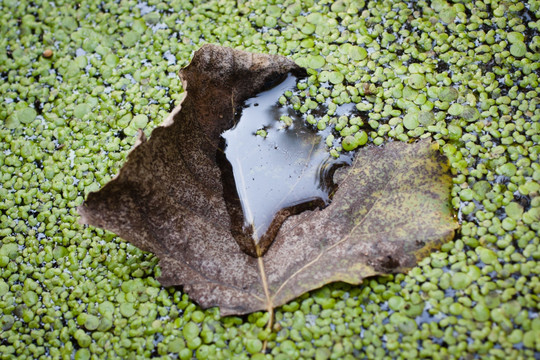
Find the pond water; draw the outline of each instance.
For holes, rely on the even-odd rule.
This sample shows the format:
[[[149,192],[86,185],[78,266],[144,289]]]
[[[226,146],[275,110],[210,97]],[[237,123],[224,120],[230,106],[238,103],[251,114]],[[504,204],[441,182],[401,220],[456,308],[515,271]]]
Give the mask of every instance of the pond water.
[[[290,74],[283,82],[271,89],[263,92],[246,101],[242,109],[237,112],[234,126],[222,134],[224,153],[232,169],[234,184],[225,185],[226,197],[229,203],[239,201],[242,211],[242,219],[233,218],[233,227],[241,227],[244,235],[252,236],[255,245],[265,247],[264,243],[269,244],[283,221],[275,218],[282,209],[292,214],[327,205],[333,186],[331,178],[336,165],[348,163],[349,159],[345,157],[336,160],[330,156],[323,138],[320,133],[306,126],[303,118],[291,108],[283,106],[277,101],[286,90],[295,90],[297,78]],[[289,117],[284,121],[278,121],[283,115]]]

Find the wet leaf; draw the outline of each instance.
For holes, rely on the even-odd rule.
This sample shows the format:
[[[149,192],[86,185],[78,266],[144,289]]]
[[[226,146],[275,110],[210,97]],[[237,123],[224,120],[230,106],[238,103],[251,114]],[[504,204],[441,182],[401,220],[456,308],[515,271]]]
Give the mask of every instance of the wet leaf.
[[[382,148],[368,147],[358,152],[351,166],[336,170],[334,181],[338,186],[330,204],[324,209],[307,210],[292,216],[286,212],[280,215],[274,230],[276,235],[263,256],[254,257],[252,239],[245,237],[245,244],[233,235],[234,226],[223,189],[222,173],[216,160],[221,134],[232,126],[235,110],[246,99],[282,80],[291,72],[299,74],[304,72],[292,62],[280,56],[250,54],[207,44],[196,53],[192,62],[181,74],[186,95],[182,103],[165,122],[163,127],[155,129],[149,141],[142,135],[118,176],[98,192],[89,194],[87,201],[79,209],[82,222],[110,230],[144,250],[151,251],[159,257],[162,274],[159,280],[164,286],[183,285],[186,293],[203,307],[219,306],[222,315],[243,314],[259,310],[271,310],[306,292],[337,280],[357,284],[367,276],[404,271],[452,236],[457,226],[449,205],[451,180],[447,161],[428,139],[414,144],[391,143]]]

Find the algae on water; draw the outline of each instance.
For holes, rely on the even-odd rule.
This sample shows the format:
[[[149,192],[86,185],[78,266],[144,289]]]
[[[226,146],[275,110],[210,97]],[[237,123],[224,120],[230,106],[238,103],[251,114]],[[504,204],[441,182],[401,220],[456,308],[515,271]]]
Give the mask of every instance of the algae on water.
[[[264,1],[78,2],[6,0],[0,4],[0,203],[0,353],[2,358],[119,358],[138,357],[217,358],[389,358],[538,357],[540,323],[538,315],[539,276],[540,170],[539,164],[539,1],[334,1]],[[134,134],[141,125],[148,136],[182,99],[182,84],[176,74],[205,42],[252,52],[283,55],[308,68],[308,76],[279,102],[305,117],[307,124],[329,132],[324,139],[332,156],[343,156],[349,148],[433,138],[450,160],[453,177],[452,204],[461,222],[461,234],[404,275],[374,278],[358,286],[336,284],[323,287],[277,308],[275,332],[266,332],[267,315],[261,312],[244,317],[220,317],[216,309],[202,311],[179,289],[164,290],[155,279],[162,273],[155,256],[141,251],[105,231],[77,224],[76,209],[89,191],[97,190],[117,174],[135,140]],[[268,354],[259,354],[266,339]]]

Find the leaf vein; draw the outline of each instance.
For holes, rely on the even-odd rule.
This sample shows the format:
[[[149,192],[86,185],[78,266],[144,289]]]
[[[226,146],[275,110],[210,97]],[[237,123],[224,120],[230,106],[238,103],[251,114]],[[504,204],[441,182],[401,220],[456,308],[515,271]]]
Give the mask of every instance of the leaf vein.
[[[303,266],[299,269],[282,283],[282,284],[276,291],[272,297],[272,300],[276,298],[277,296],[283,289],[288,282],[297,275],[320,260],[321,257],[327,252],[341,244],[349,239],[350,235],[362,224],[377,204],[382,196],[383,195],[379,195],[373,203],[366,214],[359,223],[354,226],[343,239],[340,240],[331,246],[327,248],[322,250],[316,258]],[[393,182],[396,177],[396,175],[393,175],[391,179],[385,183],[385,185],[382,190],[381,194],[385,191],[389,184]],[[394,170],[394,174],[397,173]]]

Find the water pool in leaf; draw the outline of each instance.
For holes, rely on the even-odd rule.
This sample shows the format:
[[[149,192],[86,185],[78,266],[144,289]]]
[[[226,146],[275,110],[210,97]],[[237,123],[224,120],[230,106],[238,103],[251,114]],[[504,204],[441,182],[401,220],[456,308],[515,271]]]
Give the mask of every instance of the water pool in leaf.
[[[306,126],[304,120],[291,108],[280,105],[278,99],[287,90],[294,91],[298,78],[289,74],[286,79],[271,89],[263,92],[245,102],[242,108],[237,111],[234,126],[222,134],[222,147],[225,155],[221,162],[221,166],[225,197],[231,217],[233,235],[244,236],[249,235],[260,248],[265,248],[271,242],[285,218],[308,209],[325,206],[329,201],[329,195],[332,189],[332,174],[336,167],[350,162],[349,158],[332,159],[325,147],[325,143],[321,134]],[[261,136],[256,133],[263,129],[267,136]]]

